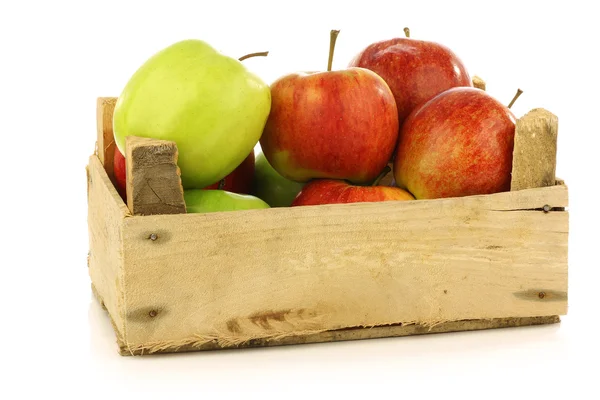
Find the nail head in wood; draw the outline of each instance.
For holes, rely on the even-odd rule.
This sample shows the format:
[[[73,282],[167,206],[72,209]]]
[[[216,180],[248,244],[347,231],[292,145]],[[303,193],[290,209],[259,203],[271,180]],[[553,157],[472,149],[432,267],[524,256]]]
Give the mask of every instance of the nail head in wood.
[[[541,299],[545,298],[546,295],[545,292],[539,292],[538,297]]]
[[[149,316],[152,318],[156,317],[157,313],[157,311],[156,310],[152,310],[149,312]]]
[[[547,213],[551,211],[551,207],[547,204],[543,206],[543,209],[544,213]]]
[[[149,236],[149,238],[152,242],[153,241],[157,240],[158,237],[157,234],[153,233]]]

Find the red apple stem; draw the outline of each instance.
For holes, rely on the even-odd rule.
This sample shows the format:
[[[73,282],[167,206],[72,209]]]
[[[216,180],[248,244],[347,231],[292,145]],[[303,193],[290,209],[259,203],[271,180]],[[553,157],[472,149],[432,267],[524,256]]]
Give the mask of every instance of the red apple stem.
[[[510,109],[519,97],[523,92],[521,89],[518,89],[515,95],[509,104],[508,107]]]
[[[404,30],[405,36],[408,38],[410,38],[410,29],[407,27],[405,27]]]
[[[242,61],[249,58],[259,56],[266,56],[270,53],[267,51],[263,51],[265,52],[258,52],[247,54],[243,56],[238,59],[240,61]]]
[[[218,190],[223,190],[223,189],[225,185],[225,179],[223,179],[219,181]]]
[[[377,186],[386,175],[391,171],[391,167],[388,165],[386,165],[386,166],[382,172],[380,174],[375,180],[372,184],[371,186]]]
[[[328,62],[327,71],[331,71],[332,67],[333,58],[335,45],[337,38],[338,35],[340,31],[338,30],[331,30],[330,33],[330,40],[329,55]]]

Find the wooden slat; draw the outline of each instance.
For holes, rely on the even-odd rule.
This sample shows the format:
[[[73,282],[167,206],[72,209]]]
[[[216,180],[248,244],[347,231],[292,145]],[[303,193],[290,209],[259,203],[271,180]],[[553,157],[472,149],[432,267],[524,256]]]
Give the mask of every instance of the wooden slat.
[[[351,327],[414,323],[427,326],[464,319],[522,318],[565,314],[567,305],[567,257],[568,213],[563,211],[541,211],[548,203],[555,210],[566,208],[568,195],[566,185],[490,195],[448,199],[303,207],[203,214],[163,215],[127,218],[124,222],[125,279],[131,291],[127,293],[125,344],[130,351],[153,351],[181,346],[196,346],[215,341],[221,346],[234,345],[257,339],[279,339],[290,336],[302,336]]]
[[[90,252],[88,258],[89,275],[97,291],[104,300],[104,304],[114,322],[115,328],[121,335],[124,331],[124,300],[123,273],[121,268],[123,264],[122,227],[123,220],[130,215],[127,208],[111,182],[98,157],[94,155],[89,158],[87,170],[88,178],[88,223]]]
[[[485,91],[486,89],[486,84],[484,80],[481,77],[477,76],[473,76],[472,81],[474,87]]]
[[[538,107],[517,120],[515,134],[511,187],[513,191],[531,188],[536,188],[554,185],[556,180],[555,174],[556,168],[558,119],[553,113]]]
[[[186,213],[186,207],[184,199],[179,168],[177,164],[178,150],[175,142],[162,140],[128,136],[126,140],[126,161],[127,181],[126,185],[127,203],[130,211],[134,215],[174,214]]]
[[[114,109],[118,98],[110,97],[101,97],[97,99],[97,155],[101,163],[104,167],[110,180],[114,182],[114,169],[113,165],[115,148],[116,146],[114,138],[112,122]]]

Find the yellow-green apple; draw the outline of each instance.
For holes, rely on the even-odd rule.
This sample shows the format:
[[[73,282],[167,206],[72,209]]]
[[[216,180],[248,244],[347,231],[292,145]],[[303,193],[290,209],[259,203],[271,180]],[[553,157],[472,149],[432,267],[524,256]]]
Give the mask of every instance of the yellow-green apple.
[[[414,110],[406,120],[401,130],[394,162],[394,174],[397,185],[408,190],[418,199],[454,197],[502,192],[510,190],[515,123],[515,117],[509,109],[487,93],[479,89],[462,87],[449,89]]]
[[[413,109],[429,100],[438,94],[453,87],[468,87],[473,85],[467,70],[457,55],[446,46],[432,41],[416,40],[409,37],[395,38],[372,43],[356,55],[349,64],[350,67],[362,67],[374,71],[386,81],[394,95],[398,111],[400,126]]]
[[[371,186],[353,185],[348,182],[343,180],[325,179],[316,179],[308,182],[294,200],[291,206],[298,206],[347,203],[393,201],[414,200],[416,199],[408,192],[398,187],[382,186],[378,185],[381,175]],[[382,175],[385,175],[390,169],[386,169]]]
[[[399,126],[396,106],[393,95],[385,81],[375,73],[363,68],[351,68],[334,71],[307,73],[294,73],[278,78],[271,86],[272,105],[270,114],[260,141],[261,147],[268,161],[276,171],[287,179],[302,182],[315,178],[345,179],[355,183],[366,183],[375,179],[391,157],[396,144]],[[332,39],[330,49],[330,66],[333,52],[334,39]]]
[[[268,204],[262,200],[254,196],[234,193],[222,190],[192,190],[184,190],[184,200],[186,204],[187,213],[204,213],[226,211],[246,210],[255,209],[262,209],[269,208]]]
[[[252,191],[251,194],[262,199],[272,207],[289,207],[304,185],[304,183],[293,181],[283,177],[276,171],[275,171],[261,151],[256,158],[255,172]]]
[[[255,156],[253,149],[246,158],[234,171],[221,180],[204,188],[205,189],[220,189],[222,190],[240,194],[250,194],[252,189],[255,169]]]
[[[167,47],[150,58],[136,71],[126,85],[115,106],[113,125],[115,140],[122,154],[125,150],[125,137],[131,135],[175,141],[179,151],[178,163],[184,188],[203,188],[220,180],[233,171],[251,152],[261,136],[271,105],[269,86],[259,77],[250,71],[238,60],[221,54],[203,40],[185,40]]]

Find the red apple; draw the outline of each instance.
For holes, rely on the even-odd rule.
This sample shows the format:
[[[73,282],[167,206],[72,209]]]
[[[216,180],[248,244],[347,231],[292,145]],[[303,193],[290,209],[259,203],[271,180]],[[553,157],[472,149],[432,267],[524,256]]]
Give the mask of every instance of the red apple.
[[[305,185],[293,202],[291,206],[300,206],[330,204],[365,202],[374,202],[404,200],[414,200],[415,198],[408,192],[398,187],[380,186],[363,186],[351,185],[347,181],[328,179],[317,179],[311,181]]]
[[[271,110],[260,143],[267,160],[280,175],[293,181],[304,182],[314,178],[345,179],[355,183],[366,183],[374,180],[393,154],[399,129],[397,111],[393,95],[385,81],[375,73],[363,68],[352,68],[336,71],[331,71],[312,73],[294,73],[281,77],[271,85]],[[330,50],[330,66],[334,40],[333,38]]]
[[[231,173],[222,180],[206,187],[204,189],[218,189],[222,181],[223,183],[221,189],[227,191],[240,194],[250,194],[252,189],[255,165],[255,155],[253,150],[242,163]]]
[[[373,43],[356,55],[349,65],[351,67],[362,67],[374,71],[386,81],[394,95],[398,111],[400,125],[415,108],[448,89],[455,87],[472,86],[471,78],[462,62],[448,47],[435,42],[418,40],[407,38],[394,38]]]
[[[242,163],[232,172],[223,179],[223,190],[240,194],[249,194],[252,189],[253,178],[254,174],[255,156],[253,150]],[[126,162],[124,157],[117,147],[115,148],[114,161],[114,174],[119,194],[126,200]],[[218,189],[221,181],[203,188],[206,189]]]
[[[114,175],[116,183],[116,188],[121,197],[126,201],[126,159],[115,145],[115,151],[113,161],[113,167]]]
[[[399,142],[394,162],[394,176],[399,187],[406,188],[418,199],[454,197],[501,192],[510,190],[515,123],[515,117],[509,109],[485,92],[474,88],[453,88],[440,94],[414,111],[406,120],[400,132]]]

